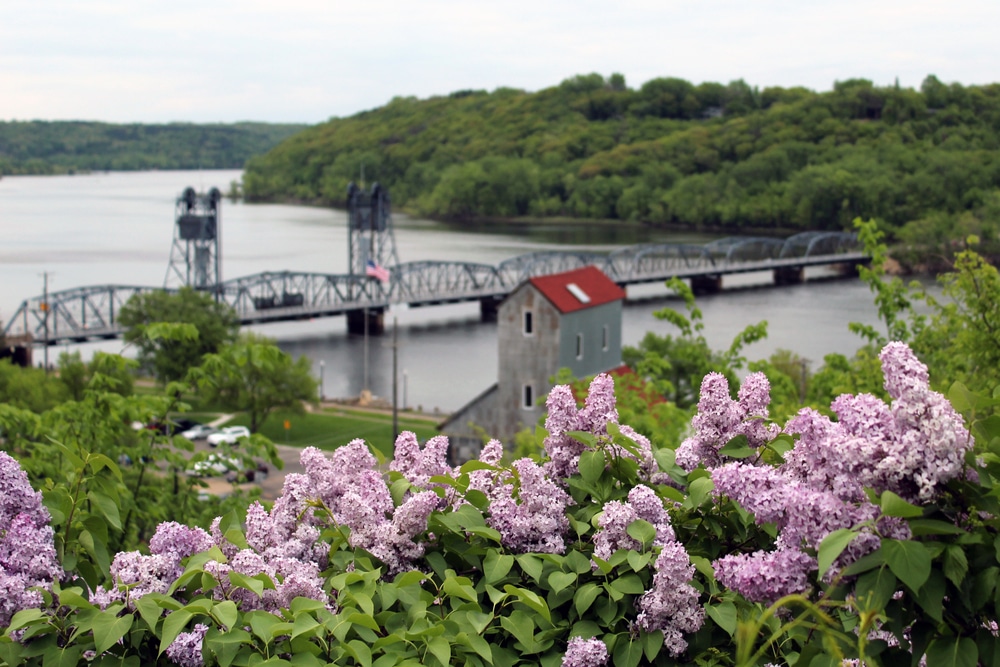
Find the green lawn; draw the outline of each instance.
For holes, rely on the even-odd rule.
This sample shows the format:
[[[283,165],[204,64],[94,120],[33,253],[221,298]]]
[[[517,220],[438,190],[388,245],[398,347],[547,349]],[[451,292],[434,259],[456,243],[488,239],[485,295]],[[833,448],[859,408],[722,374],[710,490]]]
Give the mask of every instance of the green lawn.
[[[392,416],[379,413],[338,408],[331,408],[320,412],[301,415],[283,412],[272,413],[259,431],[276,443],[303,447],[312,446],[326,450],[332,450],[348,443],[355,438],[361,438],[390,457],[393,451]],[[423,419],[408,418],[400,414],[399,429],[413,431],[421,442],[438,434],[434,422]],[[249,421],[244,415],[238,415],[226,425],[249,425]],[[284,428],[285,419],[290,425],[289,430]]]

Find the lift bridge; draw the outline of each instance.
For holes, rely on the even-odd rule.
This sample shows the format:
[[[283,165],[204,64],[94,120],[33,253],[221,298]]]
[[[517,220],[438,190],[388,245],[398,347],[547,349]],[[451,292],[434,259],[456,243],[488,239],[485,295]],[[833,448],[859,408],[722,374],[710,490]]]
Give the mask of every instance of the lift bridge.
[[[265,272],[224,281],[221,277],[221,197],[217,189],[199,194],[189,187],[177,198],[174,237],[164,286],[96,285],[47,293],[24,301],[2,331],[8,344],[56,344],[118,338],[124,332],[117,315],[132,296],[159,290],[174,291],[183,284],[208,292],[235,309],[243,325],[345,315],[350,332],[382,332],[384,312],[393,304],[408,304],[411,308],[478,300],[483,320],[495,319],[499,302],[525,279],[595,264],[620,286],[664,281],[674,276],[689,280],[696,294],[720,290],[724,275],[770,270],[777,285],[802,282],[805,267],[840,264],[851,269],[866,261],[854,233],[806,232],[783,239],[756,237],[730,237],[703,244],[644,244],[621,248],[607,254],[586,252],[533,252],[492,265],[471,262],[439,261],[398,262],[388,191],[376,183],[368,192],[352,184],[348,188],[349,273]]]

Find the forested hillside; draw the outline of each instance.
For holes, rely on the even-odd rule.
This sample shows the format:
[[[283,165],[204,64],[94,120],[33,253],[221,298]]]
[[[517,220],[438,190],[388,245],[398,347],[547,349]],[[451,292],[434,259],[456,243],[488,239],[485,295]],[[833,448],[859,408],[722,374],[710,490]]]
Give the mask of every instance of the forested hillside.
[[[260,123],[212,124],[205,125],[178,123],[156,125],[130,124],[126,125],[76,121],[0,122],[0,174],[47,174],[102,170],[193,169],[241,168],[249,157],[266,152],[281,141],[306,127],[302,125],[280,125]]]
[[[363,164],[366,181],[378,180],[390,188],[395,204],[426,215],[455,219],[516,216],[606,218],[732,229],[846,229],[855,217],[876,218],[901,237],[949,235],[959,228],[991,237],[983,222],[997,220],[1000,204],[1000,85],[962,86],[927,77],[920,89],[875,86],[867,80],[839,81],[830,92],[818,93],[801,88],[756,90],[744,82],[692,84],[680,79],[655,79],[631,90],[621,75],[576,77],[534,94],[512,89],[460,92],[424,100],[396,97],[383,107],[315,126],[286,140],[268,154],[249,160],[244,180],[245,194],[253,200],[293,200],[332,204],[343,203],[348,181],[357,180]]]

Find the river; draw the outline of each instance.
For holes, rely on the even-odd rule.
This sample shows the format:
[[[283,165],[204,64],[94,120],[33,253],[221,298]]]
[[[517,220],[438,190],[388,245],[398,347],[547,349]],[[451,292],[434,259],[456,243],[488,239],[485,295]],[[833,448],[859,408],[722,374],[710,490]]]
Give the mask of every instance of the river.
[[[11,176],[0,179],[0,224],[5,236],[0,252],[0,318],[5,324],[24,299],[41,294],[46,273],[50,291],[101,284],[160,286],[164,283],[173,233],[174,200],[185,187],[226,189],[241,173],[229,170],[101,173],[69,176]],[[861,280],[825,278],[822,268],[808,271],[806,284],[772,288],[767,273],[724,278],[724,292],[697,300],[704,316],[704,335],[715,348],[727,347],[736,333],[749,324],[767,319],[769,337],[746,350],[750,359],[764,358],[779,348],[794,350],[818,366],[829,352],[853,353],[861,341],[847,329],[848,322],[878,323],[871,294]],[[410,406],[443,413],[455,410],[495,381],[497,369],[496,325],[480,323],[476,302],[419,309],[395,309],[386,314],[387,325],[398,322],[400,397]],[[222,207],[223,279],[270,270],[345,273],[348,265],[346,217],[343,211],[314,207],[224,202]],[[459,260],[493,264],[529,251],[571,248],[599,251],[641,242],[704,242],[715,237],[630,226],[557,224],[459,227],[397,214],[393,216],[399,260]],[[277,339],[283,350],[310,358],[327,397],[357,396],[366,384],[377,396],[392,396],[392,337],[370,338],[366,365],[364,337],[348,335],[343,317],[258,326],[254,330]],[[674,333],[670,326],[652,316],[656,308],[682,306],[660,284],[629,288],[630,302],[624,309],[623,342],[635,346],[647,331]],[[120,340],[71,346],[87,355],[98,349],[129,354]]]

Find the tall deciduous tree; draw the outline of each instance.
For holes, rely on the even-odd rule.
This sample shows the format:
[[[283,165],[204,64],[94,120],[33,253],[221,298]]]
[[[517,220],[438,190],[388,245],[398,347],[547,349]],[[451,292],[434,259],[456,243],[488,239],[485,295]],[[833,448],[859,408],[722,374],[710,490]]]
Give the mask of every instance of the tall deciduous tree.
[[[272,411],[282,409],[300,412],[304,410],[303,402],[315,402],[317,398],[317,382],[312,375],[310,363],[304,356],[296,360],[281,350],[269,339],[245,333],[236,343],[224,347],[216,354],[207,354],[202,365],[192,371],[192,378],[200,388],[205,399],[230,410],[245,411],[249,419],[251,432],[257,432]]]
[[[136,295],[122,308],[118,319],[126,329],[125,340],[138,347],[138,359],[143,368],[153,373],[163,383],[183,378],[189,369],[200,364],[205,354],[218,352],[221,347],[234,341],[238,335],[239,323],[237,315],[229,306],[215,301],[209,294],[185,287],[174,293],[160,291]],[[153,325],[159,323],[187,324],[193,326],[198,335],[186,337],[167,337],[151,335]]]

